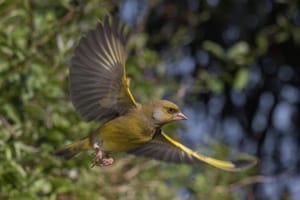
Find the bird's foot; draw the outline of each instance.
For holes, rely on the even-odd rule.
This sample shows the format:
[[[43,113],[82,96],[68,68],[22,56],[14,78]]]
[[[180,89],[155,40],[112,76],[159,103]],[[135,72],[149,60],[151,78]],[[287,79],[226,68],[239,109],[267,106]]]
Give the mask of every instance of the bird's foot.
[[[95,166],[101,166],[99,167],[105,166],[109,166],[113,164],[114,160],[112,157],[106,157],[99,160],[97,160],[96,156],[95,156],[93,161],[91,165],[91,169],[92,168]]]
[[[98,166],[108,166],[113,164],[114,159],[105,154],[106,153],[102,150],[101,149],[98,143],[95,143],[94,142],[93,147],[95,150],[93,161],[91,167]]]
[[[95,142],[93,145],[93,147],[95,151],[93,161],[91,167],[97,166],[101,166],[104,152],[101,149],[99,143]]]
[[[103,158],[102,161],[102,166],[108,166],[113,164],[114,160],[112,157],[107,157],[109,158]]]

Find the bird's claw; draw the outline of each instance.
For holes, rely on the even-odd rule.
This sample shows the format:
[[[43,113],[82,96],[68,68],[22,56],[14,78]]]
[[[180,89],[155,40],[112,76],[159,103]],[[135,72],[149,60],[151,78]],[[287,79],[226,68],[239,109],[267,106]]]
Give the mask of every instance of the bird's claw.
[[[108,166],[113,164],[114,160],[112,157],[108,157],[110,158],[103,158],[102,161],[103,166]]]
[[[91,168],[93,168],[95,166],[107,166],[112,165],[114,160],[113,158],[108,156],[109,155],[105,155],[103,151],[101,150],[99,145],[97,144],[99,143],[94,143],[93,147],[94,147],[95,150],[93,162],[92,161]]]
[[[102,167],[105,166],[109,166],[113,164],[114,160],[112,157],[107,157],[109,158],[104,158],[100,160],[97,160],[96,162],[95,158],[91,165],[91,168],[95,167],[93,166],[98,166]]]

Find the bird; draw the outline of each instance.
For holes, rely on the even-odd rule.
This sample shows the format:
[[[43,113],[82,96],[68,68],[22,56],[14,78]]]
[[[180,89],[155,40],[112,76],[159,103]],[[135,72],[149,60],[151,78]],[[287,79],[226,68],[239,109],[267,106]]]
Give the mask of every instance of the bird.
[[[249,155],[242,158],[231,161],[221,160],[206,156],[187,147],[178,141],[171,138],[162,128],[165,124],[188,119],[176,104],[168,100],[157,100],[146,103],[138,103],[135,99],[130,89],[129,80],[126,75],[125,65],[127,56],[127,45],[129,37],[129,33],[125,31],[125,25],[117,18],[112,19],[106,15],[103,21],[99,21],[94,29],[90,30],[85,36],[81,38],[72,58],[69,67],[69,89],[71,100],[76,110],[82,119],[89,122],[103,120],[97,129],[83,138],[70,144],[55,152],[55,154],[69,160],[81,151],[94,151],[94,156],[92,162],[92,166],[108,166],[113,164],[114,160],[112,154],[120,152],[148,158],[166,162],[181,164],[198,165],[205,163],[220,169],[230,171],[238,171],[249,168],[255,165],[257,161],[255,157]]]

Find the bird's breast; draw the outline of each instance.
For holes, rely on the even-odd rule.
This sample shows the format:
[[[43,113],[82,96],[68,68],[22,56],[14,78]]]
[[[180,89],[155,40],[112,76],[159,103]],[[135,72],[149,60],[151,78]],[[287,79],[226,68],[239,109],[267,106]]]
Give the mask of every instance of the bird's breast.
[[[103,146],[104,150],[108,151],[117,152],[122,152],[130,150],[138,147],[150,141],[155,133],[155,127],[148,123],[146,118],[141,115],[138,115],[134,113],[132,114],[130,114],[116,118],[110,121],[105,124],[98,130],[98,134],[103,142]]]

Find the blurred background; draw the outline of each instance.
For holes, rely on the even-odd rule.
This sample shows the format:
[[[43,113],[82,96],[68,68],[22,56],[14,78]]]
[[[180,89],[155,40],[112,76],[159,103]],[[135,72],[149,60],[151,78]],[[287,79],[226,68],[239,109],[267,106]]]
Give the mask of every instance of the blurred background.
[[[300,133],[300,105],[300,11],[299,2],[295,0],[230,0],[226,1],[214,0],[124,0],[120,1],[96,0],[86,1],[66,0],[52,1],[40,0],[10,1],[0,0],[0,199],[55,199],[59,200],[104,199],[174,199],[193,200],[199,199],[222,200],[296,200],[300,199],[300,158],[299,154]],[[128,48],[127,74],[131,79],[131,87],[136,98],[141,102],[162,98],[169,99],[181,105],[189,120],[166,127],[173,137],[181,140],[186,145],[207,155],[230,160],[238,151],[257,156],[261,160],[254,169],[236,173],[225,172],[205,165],[194,167],[162,163],[156,161],[124,155],[117,155],[114,166],[103,168],[90,168],[92,153],[83,153],[68,162],[53,156],[53,152],[67,143],[82,137],[99,126],[99,123],[87,123],[80,120],[71,103],[68,93],[68,64],[79,39],[108,14],[121,19],[132,33]]]

